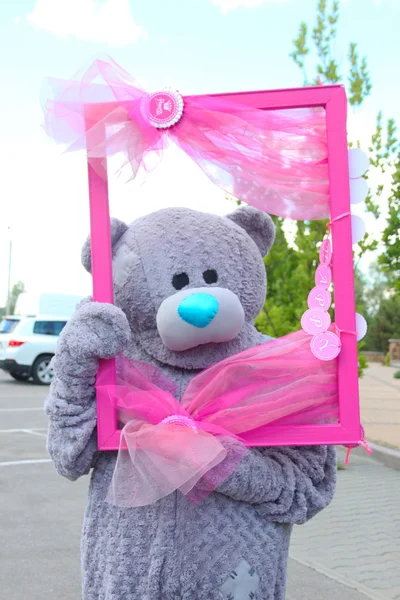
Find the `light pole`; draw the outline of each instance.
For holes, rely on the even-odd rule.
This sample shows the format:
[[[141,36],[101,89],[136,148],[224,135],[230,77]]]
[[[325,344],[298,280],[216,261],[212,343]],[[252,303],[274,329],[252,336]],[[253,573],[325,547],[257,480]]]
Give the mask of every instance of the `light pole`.
[[[6,315],[10,313],[11,309],[11,276],[12,254],[12,246],[11,229],[12,228],[8,227],[10,233],[9,248],[9,254],[8,275],[7,295],[6,314]]]

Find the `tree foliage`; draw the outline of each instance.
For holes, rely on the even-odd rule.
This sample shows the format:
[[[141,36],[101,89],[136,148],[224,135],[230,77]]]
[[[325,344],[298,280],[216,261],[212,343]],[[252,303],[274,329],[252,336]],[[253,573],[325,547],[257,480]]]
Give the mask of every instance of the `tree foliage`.
[[[303,303],[309,292],[310,288],[306,289],[308,279],[305,273],[301,254],[288,244],[283,228],[284,219],[273,217],[276,229],[276,235],[275,242],[265,260],[268,281],[267,300],[261,313],[256,321],[256,325],[259,330],[273,337],[280,337],[298,329],[301,316],[305,309]]]
[[[400,310],[399,301],[400,295],[394,292],[395,279],[392,273],[383,271],[378,261],[371,265],[368,277],[362,275],[356,279],[356,294],[360,300],[356,310],[361,313],[366,317],[368,324],[368,331],[363,343],[365,350],[388,352],[388,339],[400,336]],[[357,279],[359,279],[359,284],[357,287]]]
[[[375,233],[367,234],[358,246],[357,257],[359,258],[369,251],[376,251],[381,241],[385,249],[380,258],[380,263],[384,269],[389,270],[397,274],[396,290],[400,290],[399,267],[400,255],[399,244],[400,212],[399,208],[400,155],[394,119],[389,119],[384,126],[382,112],[378,112],[375,132],[372,136],[369,149],[371,166],[375,172],[377,184],[373,184],[367,173],[365,177],[369,180],[370,189],[365,204],[366,210],[377,219],[381,214],[381,203],[385,190],[383,175],[394,169],[387,222],[382,238],[377,240]],[[311,31],[311,39],[314,44],[314,52],[312,53],[309,46],[309,24],[301,22],[298,35],[293,41],[294,48],[290,56],[302,71],[304,85],[327,83],[334,84],[342,80],[338,62],[334,55],[334,49],[340,12],[340,3],[334,0],[329,7],[328,0],[318,0],[316,8],[316,22]],[[349,104],[355,108],[360,106],[371,93],[372,85],[366,57],[360,57],[357,44],[350,41],[345,70],[347,75],[343,80],[346,84]],[[312,79],[307,76],[306,62],[313,54],[317,60],[316,71]]]
[[[379,263],[384,271],[392,275],[394,292],[398,295],[400,291],[400,153],[398,153],[395,168],[392,178],[392,192],[388,202],[388,214],[386,226],[383,232],[382,239],[384,249],[379,258]]]
[[[350,65],[349,77],[348,78],[349,84],[348,88],[349,92],[349,103],[353,106],[358,106],[362,103],[366,96],[370,94],[372,86],[368,70],[366,58],[364,56],[360,61],[357,49],[357,44],[353,43],[350,43],[349,53],[348,58]]]
[[[314,276],[318,258],[318,247],[326,233],[326,221],[299,221],[294,224],[293,242],[289,244],[284,232],[282,219],[273,217],[277,230],[276,241],[265,261],[269,283],[266,303],[263,311],[257,320],[257,326],[263,331],[275,337],[298,329],[301,316],[306,308],[306,299],[310,290],[314,284]],[[341,78],[338,62],[334,55],[334,46],[339,18],[339,2],[334,0],[329,8],[327,0],[317,0],[316,23],[311,29],[312,51],[309,42],[309,24],[301,22],[298,35],[293,41],[294,48],[290,55],[303,74],[303,85],[326,83],[331,84],[337,83]],[[352,104],[360,104],[370,92],[371,85],[366,58],[359,59],[356,43],[351,43],[349,49],[349,71],[348,75]],[[312,54],[316,56],[317,62],[313,79],[308,76],[305,64]]]
[[[25,291],[25,287],[23,282],[22,281],[18,281],[12,288],[10,296],[9,309],[9,314],[12,315],[14,314],[16,305],[19,295]]]
[[[329,8],[327,0],[318,0],[316,8],[316,22],[311,31],[311,36],[315,49],[314,54],[317,60],[314,77],[309,78],[306,67],[306,57],[310,57],[312,54],[308,46],[309,26],[306,22],[301,22],[297,37],[293,39],[294,50],[289,55],[303,72],[303,85],[315,85],[323,83],[334,84],[342,81],[338,60],[334,55],[334,50],[337,33],[337,26],[340,15],[340,4],[339,0],[334,0]],[[360,59],[356,43],[350,41],[348,54],[347,85],[349,92],[349,103],[353,106],[360,106],[371,91],[372,85],[365,56]]]
[[[388,353],[388,341],[392,338],[400,339],[400,294],[393,294],[382,298],[380,304],[378,312],[370,319],[368,331],[365,341],[365,348],[369,350],[378,351]]]
[[[284,220],[274,217],[277,232],[276,241],[265,261],[269,283],[266,303],[256,322],[258,328],[269,335],[276,337],[298,329],[301,316],[306,308],[306,298],[314,283],[314,275],[318,257],[317,248],[326,233],[326,221],[295,222],[293,238],[290,244],[284,231]],[[317,0],[316,19],[313,28],[304,22],[300,23],[298,35],[293,41],[293,49],[290,56],[301,71],[304,85],[335,84],[344,80],[348,91],[348,99],[350,106],[358,108],[371,93],[372,85],[366,57],[360,55],[357,44],[353,41],[349,42],[346,65],[340,64],[335,55],[335,45],[340,12],[340,3],[335,0],[328,4],[328,0]],[[383,175],[391,166],[392,157],[397,146],[395,122],[391,119],[384,125],[382,112],[377,115],[376,129],[369,148],[371,165]],[[398,254],[398,221],[400,190],[400,163],[397,159],[397,177],[391,198],[388,225],[384,233],[383,240],[388,250],[381,254],[380,263],[388,270],[395,271],[399,269]],[[358,312],[368,315],[368,289],[366,279],[356,266],[355,273],[356,303]],[[385,188],[378,178],[378,183],[371,187],[365,204],[366,210],[376,218],[380,216],[380,200]],[[357,260],[367,252],[376,250],[379,242],[373,234],[367,235],[357,248]],[[316,58],[316,65],[311,78],[307,69],[311,59]],[[360,355],[359,362],[360,374],[365,366],[365,359]]]

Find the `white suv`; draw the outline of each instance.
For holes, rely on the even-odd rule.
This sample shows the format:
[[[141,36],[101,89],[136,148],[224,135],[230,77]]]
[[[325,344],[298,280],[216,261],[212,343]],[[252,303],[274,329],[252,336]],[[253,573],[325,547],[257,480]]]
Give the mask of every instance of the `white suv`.
[[[4,317],[0,324],[0,368],[7,372],[18,381],[26,381],[31,378],[39,385],[49,385],[54,377],[50,362],[55,353],[58,337],[69,318],[54,316],[28,316],[26,317]]]

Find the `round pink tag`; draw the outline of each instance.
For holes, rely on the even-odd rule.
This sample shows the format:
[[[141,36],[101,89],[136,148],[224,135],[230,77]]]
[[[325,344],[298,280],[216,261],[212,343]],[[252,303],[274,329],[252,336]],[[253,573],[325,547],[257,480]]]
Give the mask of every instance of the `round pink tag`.
[[[303,315],[301,321],[301,325],[304,331],[312,335],[316,335],[322,332],[327,331],[331,323],[331,319],[329,313],[317,308],[306,311]]]
[[[332,280],[332,273],[330,267],[326,264],[322,264],[317,267],[315,277],[315,281],[316,285],[324,288],[328,288]]]
[[[328,331],[314,336],[311,342],[311,350],[315,357],[321,360],[326,361],[332,360],[337,357],[340,352],[341,347],[339,337],[331,331]]]
[[[324,239],[320,248],[319,256],[320,258],[320,262],[323,264],[329,265],[331,261],[332,255],[332,249],[330,241],[327,237],[326,239]]]
[[[331,304],[331,296],[330,292],[322,287],[318,286],[312,289],[309,294],[308,299],[308,305],[310,309],[318,308],[324,311],[328,310]]]
[[[150,123],[157,128],[168,128],[177,123],[180,119],[182,117],[184,104],[182,96],[176,91],[166,90],[151,94],[149,98],[148,105]]]

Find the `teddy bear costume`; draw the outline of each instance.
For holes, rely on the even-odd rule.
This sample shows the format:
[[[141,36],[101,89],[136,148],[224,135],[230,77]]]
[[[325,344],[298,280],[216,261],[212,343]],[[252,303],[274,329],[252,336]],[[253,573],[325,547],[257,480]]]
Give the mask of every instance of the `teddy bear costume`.
[[[256,448],[249,451],[232,475],[201,503],[194,506],[178,491],[148,506],[121,509],[105,501],[116,462],[117,452],[97,452],[96,429],[95,379],[99,358],[112,358],[122,351],[126,357],[155,365],[177,385],[177,400],[193,376],[218,361],[246,349],[266,342],[268,338],[257,331],[253,322],[263,305],[266,291],[265,267],[262,258],[273,244],[274,228],[269,215],[250,207],[242,207],[228,217],[223,218],[186,209],[168,208],[141,218],[128,226],[114,219],[112,223],[113,266],[115,306],[84,301],[61,334],[54,362],[55,376],[45,405],[49,420],[48,448],[58,472],[72,481],[91,472],[89,492],[81,543],[82,557],[83,599],[88,600],[278,600],[284,599],[288,550],[292,525],[304,523],[329,504],[334,494],[336,471],[334,447]],[[228,313],[224,313],[223,298],[208,339],[203,337],[207,328],[185,327],[189,348],[183,351],[170,350],[162,341],[157,325],[157,313],[163,301],[176,293],[179,288],[217,294],[219,289],[232,291],[243,309],[244,323],[237,334],[238,305],[232,309],[232,340],[216,343],[219,325],[226,328]],[[87,241],[82,254],[84,266],[90,271],[90,247]],[[168,325],[176,332],[181,326],[177,312]],[[164,339],[168,339],[168,326],[160,326]]]

